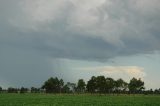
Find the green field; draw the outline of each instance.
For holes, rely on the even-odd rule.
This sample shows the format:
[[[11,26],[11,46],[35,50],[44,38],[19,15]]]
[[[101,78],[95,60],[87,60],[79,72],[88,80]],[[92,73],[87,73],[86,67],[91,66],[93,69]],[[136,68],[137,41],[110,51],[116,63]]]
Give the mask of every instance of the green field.
[[[40,94],[0,94],[0,106],[160,106],[160,96],[154,95],[118,95],[120,96],[114,95],[75,95],[62,95]]]

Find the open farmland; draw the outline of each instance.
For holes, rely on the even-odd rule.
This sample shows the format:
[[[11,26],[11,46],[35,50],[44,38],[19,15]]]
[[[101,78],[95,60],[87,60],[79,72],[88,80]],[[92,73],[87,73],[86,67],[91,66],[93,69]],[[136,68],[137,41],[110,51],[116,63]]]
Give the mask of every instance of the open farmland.
[[[62,95],[56,94],[58,95],[46,94],[0,94],[0,106],[160,106],[160,96],[156,95],[118,95],[90,95],[86,94],[82,95]]]

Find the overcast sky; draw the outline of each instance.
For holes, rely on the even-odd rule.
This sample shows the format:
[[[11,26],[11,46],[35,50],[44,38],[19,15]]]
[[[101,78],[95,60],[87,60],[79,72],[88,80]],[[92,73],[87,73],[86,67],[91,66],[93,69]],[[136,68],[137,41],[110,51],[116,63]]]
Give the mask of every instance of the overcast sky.
[[[92,76],[104,75],[107,77],[112,77],[116,79],[121,78],[127,81],[133,77],[140,78],[144,80],[147,89],[154,88],[160,88],[160,32],[160,0],[0,0],[0,85],[3,87],[7,87],[11,86],[15,87],[19,87],[23,86],[28,87],[35,86],[40,87],[45,80],[52,76],[62,78],[66,81],[76,82],[79,78],[83,78],[87,81]]]

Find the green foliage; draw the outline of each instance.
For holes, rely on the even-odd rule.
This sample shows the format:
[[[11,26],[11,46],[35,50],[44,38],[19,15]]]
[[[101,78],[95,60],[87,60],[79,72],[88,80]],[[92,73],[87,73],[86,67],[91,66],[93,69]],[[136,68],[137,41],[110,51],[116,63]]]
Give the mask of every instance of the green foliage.
[[[15,88],[9,87],[7,91],[9,92],[7,93],[18,93],[19,89],[17,88]]]
[[[100,93],[105,93],[106,85],[106,80],[104,76],[98,76],[96,79],[96,83],[97,91]]]
[[[0,93],[1,93],[3,89],[2,88],[0,85]]]
[[[69,92],[67,93],[74,93],[76,90],[76,84],[74,83],[67,82],[66,86],[69,88]]]
[[[88,81],[87,86],[87,91],[91,93],[97,93],[95,92],[102,93],[115,93],[119,92],[119,93],[121,92],[122,94],[122,91],[126,91],[126,90],[128,86],[127,86],[128,84],[121,79],[120,79],[116,81],[112,78],[106,78],[103,76],[96,76],[98,77],[92,76],[90,80]]]
[[[88,92],[93,93],[95,93],[97,88],[96,77],[94,76],[92,76],[90,80],[88,82],[86,87]]]
[[[140,79],[132,78],[130,81],[129,86],[128,84],[129,88],[129,91],[132,93],[141,93],[144,88],[144,82]]]
[[[70,89],[67,84],[65,85],[64,86],[62,90],[63,93],[70,93]]]
[[[78,82],[77,87],[77,91],[80,92],[84,92],[85,91],[85,87],[86,85],[83,79],[79,79]]]
[[[31,87],[31,93],[40,93],[41,92],[40,88]]]
[[[115,80],[115,92],[118,93],[123,93],[127,90],[128,86],[128,83],[124,81],[124,80],[120,78],[120,80],[119,78],[116,82]]]
[[[27,93],[28,92],[28,88],[21,87],[20,92],[21,93]]]
[[[29,92],[34,93],[84,93],[86,92],[89,93],[109,94],[136,94],[160,94],[160,89],[156,89],[155,91],[151,90],[153,89],[145,91],[144,84],[144,82],[140,79],[132,78],[129,83],[127,83],[122,79],[115,80],[112,78],[105,78],[105,76],[96,76],[98,77],[92,76],[90,80],[89,80],[86,85],[85,82],[83,79],[79,79],[77,85],[77,87],[75,83],[72,83],[68,82],[68,83],[64,85],[64,81],[61,79],[56,78],[58,77],[52,78],[54,77],[49,78],[48,80],[44,82],[43,86],[40,88],[42,89],[38,88],[31,87],[31,89],[24,88],[22,87],[21,89],[17,88],[13,88],[11,87],[7,89],[9,90],[3,90],[3,92],[14,93],[25,93]],[[0,86],[0,91],[1,93],[2,89]]]
[[[46,81],[42,87],[42,89],[45,89],[46,91],[46,93],[60,93],[64,83],[62,79],[59,80],[57,77],[55,78],[52,77],[50,78]]]
[[[115,88],[115,83],[114,79],[110,78],[106,78],[106,89],[107,93],[109,93],[113,92],[114,86]]]

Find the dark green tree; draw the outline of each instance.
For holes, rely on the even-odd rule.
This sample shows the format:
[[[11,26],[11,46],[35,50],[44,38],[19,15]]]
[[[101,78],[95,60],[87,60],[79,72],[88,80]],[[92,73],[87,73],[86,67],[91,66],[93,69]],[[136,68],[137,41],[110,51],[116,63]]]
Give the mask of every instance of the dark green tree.
[[[63,79],[60,79],[59,82],[60,94],[62,91],[62,89],[64,85],[64,83]]]
[[[31,87],[31,93],[40,93],[40,88]]]
[[[94,77],[93,75],[90,80],[87,82],[87,86],[86,87],[88,92],[93,93],[95,93],[97,88],[96,79],[95,75]]]
[[[75,91],[76,93],[76,88],[77,90],[76,85],[75,83],[67,82],[66,86],[67,85],[70,89],[70,92],[74,93]]]
[[[2,88],[0,85],[0,93],[1,93],[3,89]]]
[[[140,79],[132,78],[130,81],[129,85],[128,85],[130,93],[141,93],[142,91],[143,89],[144,91],[144,82]]]
[[[105,93],[106,89],[106,80],[104,76],[98,76],[96,79],[96,87],[98,92],[101,93]]]
[[[69,86],[66,84],[65,84],[62,89],[62,92],[65,93],[71,93]]]
[[[115,82],[113,78],[106,78],[106,82],[105,86],[106,84],[105,88],[105,92],[109,93],[113,92],[115,86]]]
[[[119,79],[116,81],[115,82],[115,92],[118,93],[122,93],[126,92],[126,91],[128,87],[127,81],[126,83],[123,79],[119,78],[121,79]]]
[[[18,93],[19,89],[17,88],[9,87],[7,90],[8,93]]]
[[[27,93],[28,92],[28,88],[21,87],[20,92],[21,93]]]
[[[154,92],[154,94],[160,94],[160,89],[155,89]]]
[[[57,77],[55,78],[52,77],[50,78],[46,81],[45,82],[43,86],[41,86],[43,87],[41,88],[46,90],[46,93],[59,93],[60,91],[60,87],[61,89],[62,81],[61,84]]]
[[[86,85],[83,79],[79,79],[78,82],[77,87],[77,91],[82,93],[83,92],[85,91],[85,87]]]

